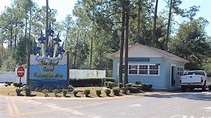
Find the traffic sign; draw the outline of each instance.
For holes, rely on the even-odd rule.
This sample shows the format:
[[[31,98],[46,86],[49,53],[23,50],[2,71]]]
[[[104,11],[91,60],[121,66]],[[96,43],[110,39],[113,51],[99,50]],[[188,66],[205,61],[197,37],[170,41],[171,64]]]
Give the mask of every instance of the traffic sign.
[[[19,66],[17,70],[17,74],[19,77],[23,77],[25,72],[25,71],[24,67],[20,66],[20,68]]]

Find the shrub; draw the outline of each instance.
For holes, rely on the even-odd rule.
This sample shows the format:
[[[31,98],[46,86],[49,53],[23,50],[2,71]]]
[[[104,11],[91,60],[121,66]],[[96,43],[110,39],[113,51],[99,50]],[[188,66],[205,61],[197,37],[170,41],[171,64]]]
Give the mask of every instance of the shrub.
[[[45,89],[41,91],[43,92],[45,97],[48,97],[48,93],[49,93],[48,89]]]
[[[108,85],[108,81],[105,81],[104,84],[105,87],[109,86]]]
[[[56,98],[57,96],[58,98],[58,93],[60,93],[58,89],[54,89],[56,90],[53,90],[53,92]]]
[[[135,84],[141,84],[141,82],[140,81],[136,81]]]
[[[114,82],[114,79],[112,78],[85,78],[83,79],[69,79],[69,84],[70,82],[72,86],[77,87],[81,87],[96,86],[103,86],[104,84],[104,82],[109,81]]]
[[[84,92],[81,90],[73,90],[73,93],[76,98],[78,93],[79,92]]]
[[[144,91],[148,91],[152,89],[152,85],[150,84],[143,84],[142,87],[143,92]]]
[[[111,78],[107,77],[109,78],[105,78],[101,79],[105,82],[108,81],[114,82],[114,78]]]
[[[132,87],[133,83],[128,83],[125,85],[128,89],[128,87]]]
[[[108,89],[103,90],[105,91],[106,96],[110,96],[111,91],[112,90]]]
[[[133,85],[130,87],[134,87],[138,89],[139,90],[143,89],[142,88],[142,85],[140,84],[132,84]]]
[[[62,89],[63,96],[66,97],[66,95],[68,92],[68,90],[66,89]]]
[[[114,86],[114,82],[108,82],[107,88],[108,88],[112,89]]]
[[[73,93],[76,98],[77,96],[78,90],[73,90]]]
[[[12,84],[16,87],[22,87],[22,83],[14,83]]]
[[[123,87],[123,84],[122,83],[118,83],[118,87],[121,88]]]
[[[20,96],[21,95],[21,91],[24,91],[22,89],[18,88],[17,87],[16,92],[17,96]]]
[[[84,93],[86,97],[88,97],[90,93],[90,90],[86,89],[85,91],[84,89]]]
[[[28,87],[27,87],[23,90],[25,90],[25,94],[26,96],[30,96],[31,94],[31,89]]]
[[[4,86],[7,87],[9,85],[5,83]]]
[[[140,91],[140,89],[136,87],[129,87],[127,88],[130,92],[131,93],[139,93]]]
[[[123,94],[127,94],[128,90],[126,87],[122,87],[121,90]]]
[[[69,84],[70,82],[72,86],[77,87],[82,87],[97,86],[102,86],[103,83],[101,78],[85,78],[83,79],[69,79]]]
[[[5,84],[7,84],[8,86],[12,86],[10,85],[14,82],[5,82]]]
[[[120,89],[118,88],[114,88],[112,89],[115,96],[119,96],[120,95],[119,92],[120,94]]]
[[[101,95],[101,90],[96,90],[96,94],[99,98]]]

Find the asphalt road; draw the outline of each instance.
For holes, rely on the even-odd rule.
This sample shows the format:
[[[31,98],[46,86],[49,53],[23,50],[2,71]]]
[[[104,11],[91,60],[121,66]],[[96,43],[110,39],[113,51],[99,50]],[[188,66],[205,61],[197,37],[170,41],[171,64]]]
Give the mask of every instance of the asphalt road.
[[[76,98],[72,97],[70,98],[38,97],[34,97],[4,96],[0,96],[0,118],[211,118],[211,92],[203,92],[195,91],[193,92],[176,93],[162,92],[154,92],[144,93],[133,95],[118,97],[92,98]]]

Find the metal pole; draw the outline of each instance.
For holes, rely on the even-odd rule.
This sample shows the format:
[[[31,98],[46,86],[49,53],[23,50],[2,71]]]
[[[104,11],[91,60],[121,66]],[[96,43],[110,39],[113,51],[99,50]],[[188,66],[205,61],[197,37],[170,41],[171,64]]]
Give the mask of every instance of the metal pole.
[[[19,90],[21,86],[21,78],[20,76],[19,83]]]
[[[69,55],[70,51],[68,49],[67,54],[67,82],[68,86],[67,84],[68,87],[70,85],[69,80]]]

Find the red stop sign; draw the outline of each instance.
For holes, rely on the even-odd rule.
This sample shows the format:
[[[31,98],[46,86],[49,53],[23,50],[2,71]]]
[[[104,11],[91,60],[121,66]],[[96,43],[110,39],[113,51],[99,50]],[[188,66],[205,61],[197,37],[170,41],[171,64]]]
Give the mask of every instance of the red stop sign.
[[[18,66],[17,73],[17,74],[19,77],[23,77],[24,75],[25,70],[24,67],[20,66],[19,68]]]

